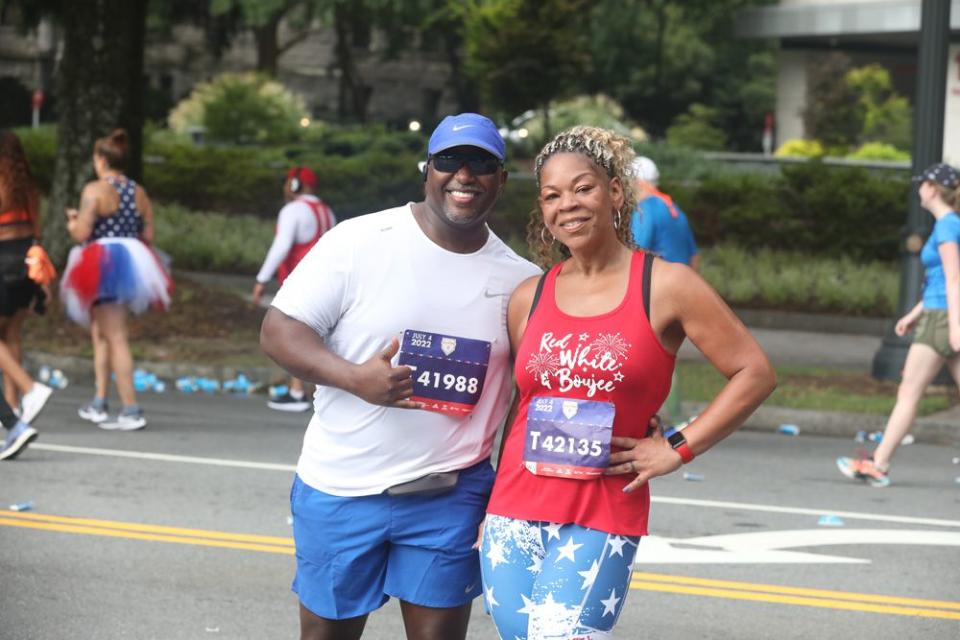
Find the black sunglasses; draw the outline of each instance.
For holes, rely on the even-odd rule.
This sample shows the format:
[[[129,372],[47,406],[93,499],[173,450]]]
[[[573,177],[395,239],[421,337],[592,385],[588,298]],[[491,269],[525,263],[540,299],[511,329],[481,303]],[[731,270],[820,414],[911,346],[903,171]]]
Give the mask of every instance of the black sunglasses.
[[[478,176],[494,174],[503,164],[495,157],[488,154],[479,155],[471,154],[453,153],[447,154],[441,153],[431,156],[430,160],[433,164],[435,170],[444,173],[457,173],[465,164],[473,175]]]

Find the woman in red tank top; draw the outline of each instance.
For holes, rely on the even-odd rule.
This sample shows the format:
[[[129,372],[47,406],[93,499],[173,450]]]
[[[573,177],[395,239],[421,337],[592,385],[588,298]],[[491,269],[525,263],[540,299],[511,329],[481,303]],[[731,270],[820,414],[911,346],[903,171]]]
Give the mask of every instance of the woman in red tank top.
[[[550,637],[605,638],[615,624],[628,588],[636,547],[647,532],[650,478],[671,473],[730,434],[774,390],[775,374],[763,351],[711,287],[686,265],[668,263],[633,248],[629,215],[635,204],[627,169],[634,156],[628,140],[608,130],[578,126],[548,142],[536,159],[539,211],[532,214],[527,237],[544,265],[552,262],[556,246],[565,258],[541,277],[520,284],[509,302],[508,319],[518,392],[508,420],[480,551],[487,603],[501,636],[533,639]],[[676,353],[687,335],[729,382],[689,429],[662,434],[647,427],[669,391]]]

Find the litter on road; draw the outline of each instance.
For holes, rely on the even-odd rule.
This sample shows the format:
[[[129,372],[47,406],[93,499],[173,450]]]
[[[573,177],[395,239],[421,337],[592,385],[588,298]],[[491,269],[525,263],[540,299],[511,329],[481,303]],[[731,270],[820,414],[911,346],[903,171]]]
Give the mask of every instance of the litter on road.
[[[839,527],[844,526],[844,521],[839,517],[835,515],[824,515],[819,518],[818,525],[821,526]]]

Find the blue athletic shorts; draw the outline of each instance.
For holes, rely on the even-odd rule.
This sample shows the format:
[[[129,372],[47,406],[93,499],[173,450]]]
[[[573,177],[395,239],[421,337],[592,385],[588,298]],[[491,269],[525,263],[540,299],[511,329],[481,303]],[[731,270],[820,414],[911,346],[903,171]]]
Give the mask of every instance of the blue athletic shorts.
[[[416,605],[438,608],[459,607],[482,593],[478,553],[473,547],[494,480],[494,472],[488,459],[460,472],[458,485],[449,493],[431,497],[378,495],[354,497],[338,497],[313,489],[296,476],[291,492],[291,506],[296,550],[297,570],[292,589],[306,608],[318,616],[329,619],[345,619],[367,614],[383,605],[391,596]]]
[[[640,538],[614,535],[576,525],[520,520],[488,514],[484,528],[481,555],[486,610],[491,614],[501,638],[513,640],[581,639],[600,640],[609,638],[623,606],[630,584],[634,558]]]

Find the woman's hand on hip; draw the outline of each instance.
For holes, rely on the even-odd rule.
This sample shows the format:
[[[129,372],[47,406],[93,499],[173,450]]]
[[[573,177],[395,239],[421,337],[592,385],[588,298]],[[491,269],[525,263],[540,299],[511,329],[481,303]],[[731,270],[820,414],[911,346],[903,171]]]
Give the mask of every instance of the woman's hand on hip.
[[[679,468],[682,463],[680,456],[667,443],[658,428],[648,438],[611,437],[611,445],[623,449],[622,451],[611,453],[609,466],[605,472],[607,476],[634,472],[637,476],[622,490],[627,493],[634,491],[652,478],[668,474]]]

